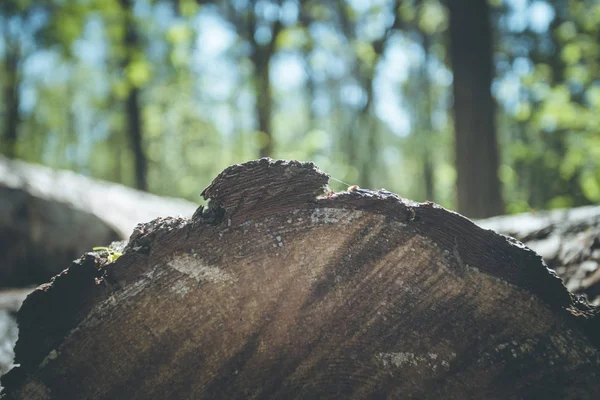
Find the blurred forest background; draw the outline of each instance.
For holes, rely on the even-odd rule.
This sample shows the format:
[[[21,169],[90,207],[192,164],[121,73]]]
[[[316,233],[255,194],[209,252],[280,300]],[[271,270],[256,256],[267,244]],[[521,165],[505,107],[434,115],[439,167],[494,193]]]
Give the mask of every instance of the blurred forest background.
[[[261,157],[310,160],[339,180],[374,189],[383,187],[415,200],[431,200],[474,217],[600,203],[600,2],[596,0],[445,0],[323,0],[243,0],[221,1],[187,0],[0,0],[1,117],[0,154],[75,172],[157,193],[198,201],[201,190],[227,165]],[[343,185],[332,182],[333,189],[343,189]]]

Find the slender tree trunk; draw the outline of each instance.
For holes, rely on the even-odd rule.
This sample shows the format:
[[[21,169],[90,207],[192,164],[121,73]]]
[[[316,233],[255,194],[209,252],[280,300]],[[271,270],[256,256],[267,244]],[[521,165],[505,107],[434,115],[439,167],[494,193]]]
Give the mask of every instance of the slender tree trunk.
[[[454,77],[453,81],[456,167],[457,173],[458,211],[472,217],[487,217],[504,213],[504,208],[498,174],[499,159],[494,117],[495,105],[491,93],[491,86],[493,70],[492,47],[492,32],[489,9],[486,1],[453,0],[448,2],[450,14],[450,55]]]
[[[253,61],[255,68],[256,113],[258,125],[258,130],[266,135],[261,137],[260,148],[259,153],[260,157],[273,157],[274,144],[271,120],[273,103],[270,78],[270,63],[271,55],[270,51],[261,49],[260,47],[256,47],[253,56]]]
[[[125,182],[126,177],[125,177],[123,172],[124,168],[123,167],[124,161],[128,155],[126,149],[123,149],[122,137],[116,132],[111,132],[111,135],[109,139],[110,142],[114,143],[114,148],[115,154],[114,161],[114,165],[112,169],[113,174],[111,176],[113,181],[121,183]]]
[[[360,119],[362,112],[357,115],[350,112],[350,115],[342,113],[343,118],[350,121],[343,130],[341,138],[347,165],[353,166],[361,168],[360,149],[361,138],[360,131]],[[335,5],[339,18],[342,33],[350,45],[356,37],[356,32],[355,27],[349,16],[345,1],[341,0],[336,0]],[[357,79],[361,76],[358,64],[358,60],[355,58],[349,62],[352,64],[349,67],[352,75]],[[360,171],[359,180],[364,187],[367,184],[362,182],[364,171]]]
[[[142,123],[140,106],[139,101],[139,88],[132,88],[126,100],[127,125],[131,147],[134,156],[135,180],[136,188],[145,191],[148,189],[147,180],[148,161],[143,148],[142,131]]]
[[[20,120],[19,111],[20,96],[19,91],[19,84],[20,82],[18,69],[20,57],[19,50],[8,48],[5,58],[6,78],[4,89],[4,121],[3,144],[3,153],[8,157],[13,159],[16,155],[16,145],[18,137],[18,128]]]
[[[125,113],[126,121],[125,126],[129,140],[134,161],[135,177],[135,186],[137,189],[147,191],[148,187],[147,176],[148,162],[143,145],[143,130],[141,114],[140,95],[140,88],[132,86],[127,96],[125,103]],[[123,68],[127,67],[131,61],[133,52],[139,45],[139,39],[136,30],[133,14],[133,7],[132,0],[121,0],[121,5],[124,13],[125,27],[126,31],[124,41],[125,53],[126,55],[123,64]]]
[[[274,138],[271,121],[273,106],[273,101],[270,77],[270,62],[275,50],[275,41],[283,26],[280,20],[273,21],[259,21],[259,17],[254,11],[255,1],[250,1],[241,9],[233,6],[232,2],[222,2],[224,13],[233,24],[238,35],[250,43],[250,60],[254,66],[253,87],[255,94],[255,115],[258,131],[262,132],[259,144],[259,157],[272,157],[274,150]],[[258,26],[266,23],[271,27],[271,40],[266,43],[257,43],[255,36]],[[277,2],[281,6],[281,0]]]
[[[364,106],[361,110],[358,118],[359,124],[358,135],[366,135],[366,157],[362,157],[362,166],[359,179],[361,185],[367,188],[372,188],[373,183],[372,180],[372,172],[377,163],[378,153],[378,140],[375,120],[370,113],[372,107],[374,91],[372,76],[364,83],[363,87],[366,91],[367,96],[367,100]],[[357,137],[355,140],[359,141],[361,137]]]
[[[425,187],[425,194],[426,200],[435,201],[434,188],[434,184],[433,149],[432,137],[433,133],[432,112],[431,82],[428,71],[430,51],[430,38],[426,33],[422,33],[423,39],[424,60],[421,69],[422,88],[424,99],[424,117],[423,122],[424,126],[423,133],[424,137],[423,144],[423,175]]]
[[[312,130],[318,128],[319,124],[319,118],[315,112],[313,105],[313,103],[316,97],[317,89],[315,82],[312,77],[310,66],[307,54],[305,65],[306,63],[305,69],[307,77],[307,83],[306,85],[308,98],[307,99],[307,107],[308,115],[307,132]]]
[[[81,165],[79,154],[79,143],[77,129],[77,119],[74,107],[75,102],[71,101],[65,105],[65,125],[64,144],[59,154],[67,155],[63,160],[63,167],[79,172]],[[76,82],[69,82],[66,87],[67,97],[69,99],[74,99],[75,95],[75,88]],[[71,150],[69,152],[69,145],[72,145]],[[60,166],[60,162],[56,164]]]

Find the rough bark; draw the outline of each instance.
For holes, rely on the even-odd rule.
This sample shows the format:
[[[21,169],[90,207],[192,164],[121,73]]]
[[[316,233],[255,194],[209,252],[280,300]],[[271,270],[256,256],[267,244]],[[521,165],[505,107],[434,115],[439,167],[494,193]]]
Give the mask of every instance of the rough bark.
[[[136,191],[120,185],[97,181],[68,171],[58,171],[0,157],[0,287],[17,287],[45,282],[66,267],[78,256],[96,246],[106,246],[112,241],[126,239],[138,223],[148,221],[158,216],[179,215],[191,216],[196,208],[194,204],[182,200],[163,198]]]
[[[600,305],[600,206],[587,206],[578,208],[491,218],[477,222],[481,226],[514,237],[523,242],[541,255],[549,267],[553,269],[563,280],[566,286],[571,292],[586,296],[590,302],[596,305]]]
[[[504,208],[498,175],[499,160],[495,124],[495,105],[491,93],[491,86],[493,74],[492,41],[492,31],[487,1],[452,0],[447,3],[450,16],[450,54],[453,77],[455,143],[455,161],[457,172],[457,185],[458,211],[472,218],[484,218],[502,214]]]
[[[338,193],[327,193],[328,176],[309,163],[262,160],[226,168],[202,194],[211,201],[207,209],[200,208],[192,218],[162,218],[136,227],[122,256],[112,263],[98,254],[88,253],[50,283],[30,294],[18,314],[20,334],[15,350],[17,367],[2,378],[7,399],[130,399],[175,398],[179,399],[406,398],[562,398],[593,399],[600,389],[600,333],[598,311],[570,294],[537,254],[512,239],[480,228],[467,219],[430,203],[416,204],[386,191],[356,190]]]

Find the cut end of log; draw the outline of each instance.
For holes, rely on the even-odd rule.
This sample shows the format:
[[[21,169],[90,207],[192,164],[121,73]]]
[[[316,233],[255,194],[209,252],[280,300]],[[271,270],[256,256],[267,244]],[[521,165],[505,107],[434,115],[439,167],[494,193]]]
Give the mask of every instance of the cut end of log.
[[[317,197],[325,193],[329,179],[329,175],[321,171],[311,162],[275,160],[267,158],[234,165],[227,168],[201,193],[204,198],[210,201],[208,217],[209,221],[218,221],[219,213],[214,210],[222,209],[233,222],[239,222],[275,212],[291,209],[315,201]]]
[[[569,293],[538,255],[515,240],[478,227],[469,220],[432,203],[416,204],[389,192],[358,189],[337,193],[327,192],[328,176],[311,163],[262,159],[226,168],[202,194],[211,203],[192,218],[162,218],[137,226],[122,256],[110,264],[97,254],[88,254],[24,302],[18,318],[21,330],[15,360],[21,365],[1,379],[9,399],[76,398],[104,399],[125,398],[313,398],[440,397],[444,398],[531,397],[591,398],[600,388],[600,321],[598,309]]]

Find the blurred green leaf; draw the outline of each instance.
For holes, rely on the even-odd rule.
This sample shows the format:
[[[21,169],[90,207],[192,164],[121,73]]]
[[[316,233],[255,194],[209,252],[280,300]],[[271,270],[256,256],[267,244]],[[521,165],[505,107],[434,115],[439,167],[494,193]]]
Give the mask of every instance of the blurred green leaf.
[[[578,150],[574,151],[569,151],[564,159],[560,165],[560,175],[562,179],[566,180],[570,180],[574,176],[576,172],[580,170],[584,163],[584,156],[582,151]]]
[[[580,181],[582,189],[584,194],[590,201],[595,202],[600,202],[600,175],[597,169],[595,172],[587,170],[581,174]]]
[[[578,63],[581,58],[581,49],[578,44],[573,43],[569,43],[562,49],[561,54],[562,59],[568,64],[573,64]]]
[[[137,59],[129,63],[126,68],[126,75],[129,82],[132,86],[137,87],[141,87],[149,81],[151,73],[150,72],[150,67],[149,63],[145,60],[141,59]]]
[[[189,17],[193,16],[197,14],[200,8],[199,3],[195,0],[179,0],[179,8],[181,15],[185,17]]]
[[[540,63],[535,66],[535,70],[534,72],[535,76],[534,80],[537,81],[539,80],[544,81],[551,81],[552,77],[552,69],[549,65],[542,63]]]
[[[192,32],[190,28],[187,24],[183,23],[178,23],[168,28],[166,35],[167,40],[172,44],[175,44],[187,41],[191,38]]]
[[[574,65],[572,66],[568,66],[565,70],[565,75],[567,79],[571,80],[584,85],[589,83],[591,79],[589,68],[581,65]]]
[[[515,116],[518,121],[525,121],[529,120],[532,114],[531,105],[528,103],[520,103],[518,109],[516,116]]]
[[[575,23],[572,21],[564,21],[556,30],[556,35],[559,40],[564,43],[574,39],[577,34],[577,29]]]
[[[303,2],[303,7],[305,8],[306,12],[311,18],[312,20],[319,21],[326,21],[331,17],[331,13],[329,8],[324,4],[323,5],[320,1],[312,0],[311,1]]]
[[[600,112],[600,86],[594,86],[587,89],[586,93],[586,97],[590,105],[594,108],[599,112]]]
[[[253,138],[258,148],[264,148],[268,146],[271,140],[269,136],[266,132],[259,131],[255,131],[257,132],[254,132]]]
[[[425,1],[420,8],[419,23],[420,30],[426,34],[432,34],[438,32],[446,31],[448,24],[448,18],[447,11],[443,5],[437,1]]]
[[[561,195],[563,196],[557,196],[551,199],[548,203],[547,207],[550,209],[560,209],[567,208],[571,207],[573,202],[572,201],[571,197],[566,195]]]
[[[510,166],[506,164],[502,164],[500,167],[499,172],[499,176],[503,184],[511,186],[516,184],[517,179],[517,175],[513,168]]]
[[[377,55],[371,43],[366,42],[357,40],[352,43],[352,46],[357,57],[360,61],[364,63],[368,66],[373,66],[377,57]]]
[[[123,24],[110,24],[106,27],[108,36],[111,42],[115,42],[118,43],[122,42],[125,34],[125,28]]]
[[[115,82],[114,82],[112,86],[112,92],[114,93],[117,98],[122,100],[126,98],[128,95],[130,90],[130,86],[126,81],[120,80]]]
[[[309,37],[307,32],[305,28],[299,27],[289,27],[291,28],[286,28],[280,31],[276,39],[276,49],[299,49],[307,45],[309,41]]]
[[[400,3],[400,4],[397,11],[398,16],[404,21],[408,22],[412,21],[416,18],[417,12],[417,10],[413,3],[408,1],[404,1]]]

